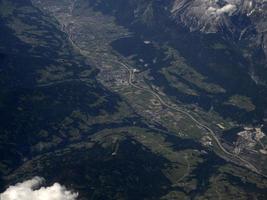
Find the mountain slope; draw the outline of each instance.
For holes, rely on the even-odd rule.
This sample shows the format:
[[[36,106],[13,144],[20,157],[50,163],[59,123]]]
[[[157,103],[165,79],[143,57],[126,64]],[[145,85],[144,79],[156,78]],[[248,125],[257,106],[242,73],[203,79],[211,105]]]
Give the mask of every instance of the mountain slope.
[[[267,53],[267,37],[266,33],[267,21],[267,1],[257,0],[244,0],[208,1],[203,0],[199,1],[176,0],[173,4],[171,11],[174,18],[177,22],[185,24],[191,31],[200,31],[206,33],[221,33],[224,37],[229,38],[229,41],[235,43],[244,47],[245,46],[246,50],[245,55],[250,62],[249,72],[252,78],[258,83],[266,84],[266,73],[267,63],[266,59]]]
[[[215,198],[228,199],[244,199],[248,197],[265,200],[267,180],[262,174],[266,173],[266,166],[264,127],[259,128],[263,122],[266,103],[265,88],[256,84],[247,74],[246,61],[243,57],[240,49],[219,34],[207,34],[189,31],[184,25],[177,24],[170,12],[173,1],[159,0],[148,1],[140,0],[66,0],[62,1],[44,0],[1,0],[0,5],[1,22],[0,63],[1,90],[0,107],[1,116],[0,133],[0,147],[2,152],[0,162],[0,191],[4,191],[9,185],[38,176],[44,177],[48,184],[58,182],[79,193],[79,199],[211,199]],[[246,126],[259,127],[249,129],[248,140],[244,134]],[[205,126],[211,129],[216,137],[212,136]],[[221,144],[228,154],[217,145]],[[256,166],[256,170],[246,163]],[[256,131],[261,133],[254,137]],[[214,138],[219,138],[217,144]]]

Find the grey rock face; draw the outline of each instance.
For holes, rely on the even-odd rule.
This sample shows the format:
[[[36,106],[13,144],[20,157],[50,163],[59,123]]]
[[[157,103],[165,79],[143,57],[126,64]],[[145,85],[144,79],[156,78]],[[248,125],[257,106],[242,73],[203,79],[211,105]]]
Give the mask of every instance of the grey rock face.
[[[192,30],[200,30],[204,32],[215,32],[219,31],[222,26],[234,26],[232,19],[233,16],[239,16],[241,15],[246,18],[251,19],[254,21],[255,15],[260,16],[264,15],[267,11],[265,11],[267,4],[267,0],[175,0],[173,3],[171,12],[176,19],[181,20],[185,24]]]
[[[266,71],[267,65],[267,58],[266,60],[267,52],[267,0],[174,0],[171,10],[172,17],[179,23],[181,23],[188,27],[192,31],[200,31],[204,33],[216,33],[218,32],[225,33],[233,39],[235,43],[239,43],[246,44],[247,48],[251,50],[247,57],[252,62],[259,62],[255,65],[260,65],[261,70],[251,68],[250,74],[256,82],[267,83],[254,71]],[[264,55],[259,56],[259,53],[252,55],[255,49],[262,51]]]

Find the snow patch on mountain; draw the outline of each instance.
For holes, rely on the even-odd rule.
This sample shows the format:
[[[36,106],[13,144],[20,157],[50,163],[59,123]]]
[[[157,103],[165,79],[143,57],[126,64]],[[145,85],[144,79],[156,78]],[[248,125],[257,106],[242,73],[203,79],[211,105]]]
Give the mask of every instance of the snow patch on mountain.
[[[174,2],[171,11],[172,15],[178,20],[176,21],[181,21],[185,24],[192,30],[200,30],[204,32],[216,32],[223,26],[231,25],[231,16],[240,15],[240,14],[249,16],[256,10],[259,12],[263,11],[263,7],[267,2],[267,0],[174,0]]]

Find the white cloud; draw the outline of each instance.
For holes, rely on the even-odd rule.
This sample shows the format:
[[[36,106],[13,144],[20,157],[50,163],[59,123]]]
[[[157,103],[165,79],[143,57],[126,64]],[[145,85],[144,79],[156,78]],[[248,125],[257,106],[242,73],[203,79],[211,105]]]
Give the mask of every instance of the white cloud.
[[[235,12],[237,8],[236,5],[230,4],[228,4],[220,8],[218,8],[212,7],[212,6],[208,8],[206,13],[209,15],[215,16],[219,16],[223,14],[227,14],[230,15],[234,13],[232,12]]]
[[[229,13],[233,13],[237,8],[235,7],[237,6],[232,4],[228,4],[224,6],[218,9],[217,9],[216,13],[220,15],[220,14]]]
[[[63,186],[58,183],[54,183],[52,186],[46,187],[40,187],[44,184],[44,179],[39,177],[35,177],[32,179],[28,180],[21,183],[18,183],[14,186],[9,186],[6,190],[6,191],[0,194],[0,200],[76,200],[78,196],[78,193],[74,193],[70,191],[69,191]]]

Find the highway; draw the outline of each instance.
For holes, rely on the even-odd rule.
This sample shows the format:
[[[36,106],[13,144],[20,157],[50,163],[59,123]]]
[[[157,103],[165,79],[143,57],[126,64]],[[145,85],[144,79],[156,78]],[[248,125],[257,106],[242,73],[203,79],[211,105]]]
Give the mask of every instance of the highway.
[[[227,155],[240,161],[248,168],[254,172],[266,178],[267,178],[267,175],[263,174],[252,164],[248,161],[244,159],[239,156],[228,151],[224,148],[216,135],[212,129],[198,121],[198,120],[189,113],[183,110],[168,104],[155,92],[149,89],[141,87],[133,83],[134,74],[134,70],[129,67],[125,64],[121,62],[117,61],[111,61],[118,64],[122,66],[128,71],[129,75],[128,81],[129,85],[130,85],[135,88],[141,90],[148,92],[155,96],[160,102],[161,104],[170,109],[181,113],[187,116],[199,126],[207,130],[213,138],[220,149]],[[65,26],[64,24],[61,28],[64,33],[68,35],[68,38],[73,47],[79,51],[81,55],[82,55],[86,57],[91,53],[87,51],[82,49],[77,45],[75,43],[72,39],[71,35],[66,31]]]
[[[213,138],[216,143],[221,150],[227,155],[240,161],[248,168],[254,172],[266,178],[267,178],[267,175],[263,174],[252,164],[248,161],[244,159],[237,155],[230,152],[225,149],[212,129],[207,126],[203,124],[194,117],[189,113],[183,110],[168,104],[155,92],[149,89],[141,87],[133,83],[134,72],[133,69],[132,69],[123,63],[121,62],[115,61],[116,63],[121,65],[122,66],[128,71],[129,75],[128,84],[137,89],[145,91],[150,93],[156,97],[160,102],[161,104],[170,109],[181,113],[187,116],[199,126],[203,128],[208,131]]]

